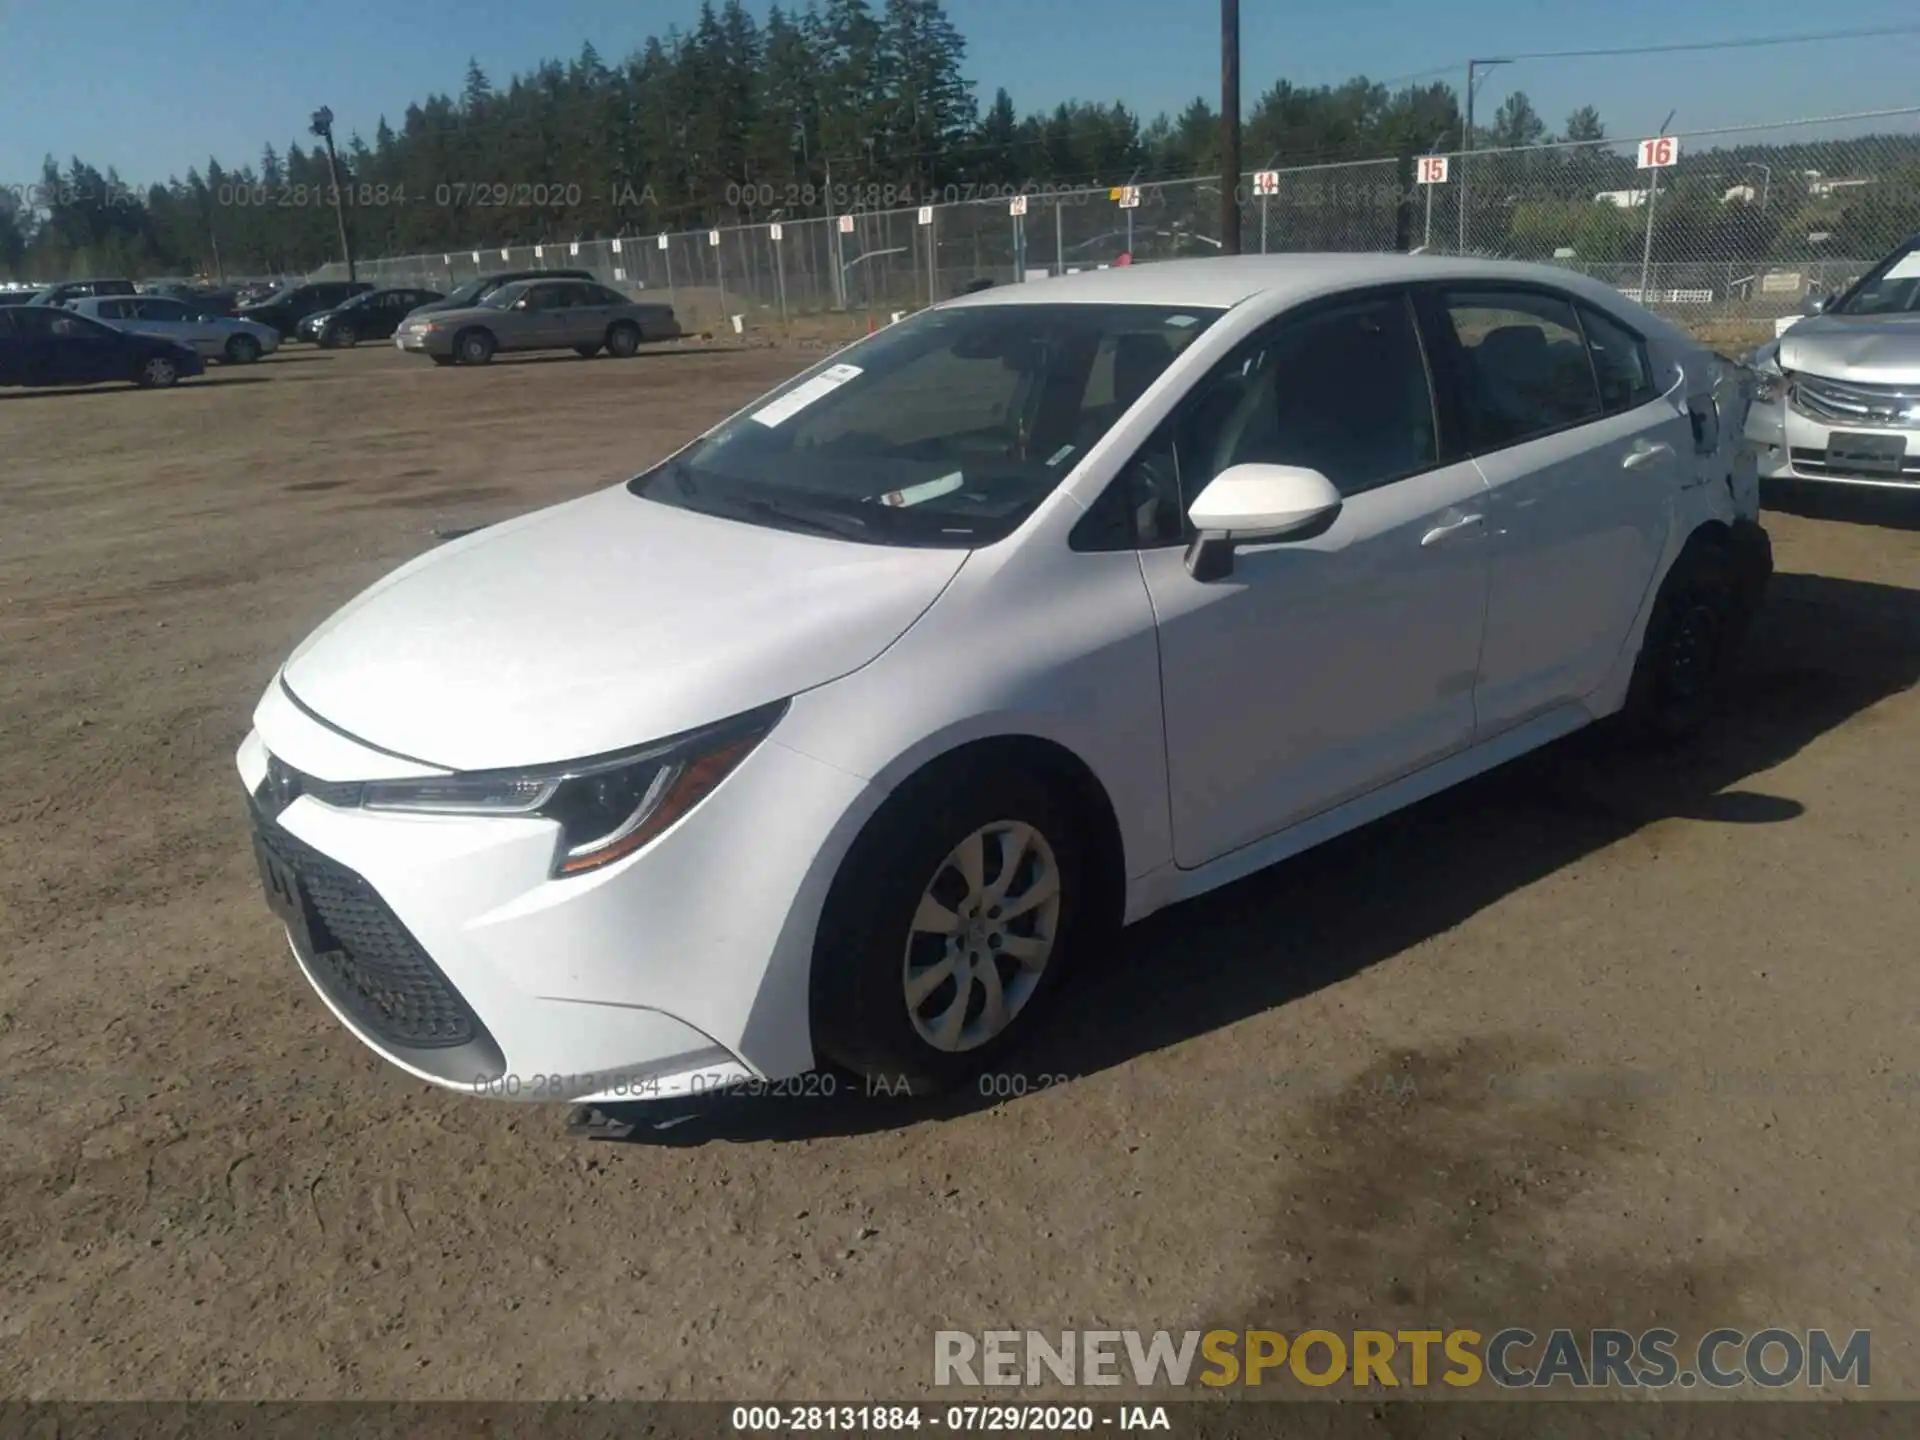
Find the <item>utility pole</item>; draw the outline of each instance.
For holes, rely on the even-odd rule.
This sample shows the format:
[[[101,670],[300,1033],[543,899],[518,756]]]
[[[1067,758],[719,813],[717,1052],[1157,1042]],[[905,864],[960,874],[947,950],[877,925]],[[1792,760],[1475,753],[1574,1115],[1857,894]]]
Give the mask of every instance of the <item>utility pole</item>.
[[[340,239],[350,282],[357,280],[355,263],[339,184],[337,162],[333,133],[333,115],[330,109],[323,106],[311,116],[310,132],[324,140],[327,153],[330,180]]]
[[[1240,37],[1239,0],[1221,0],[1222,166],[1221,201],[1221,252],[1234,256],[1241,253],[1241,216],[1238,190],[1241,178]]]
[[[1476,71],[1484,71],[1510,62],[1503,58],[1468,61],[1458,196],[1458,239],[1456,253],[1465,255],[1467,243],[1468,192],[1468,170],[1467,155],[1472,149],[1474,133],[1474,99],[1477,86]]]

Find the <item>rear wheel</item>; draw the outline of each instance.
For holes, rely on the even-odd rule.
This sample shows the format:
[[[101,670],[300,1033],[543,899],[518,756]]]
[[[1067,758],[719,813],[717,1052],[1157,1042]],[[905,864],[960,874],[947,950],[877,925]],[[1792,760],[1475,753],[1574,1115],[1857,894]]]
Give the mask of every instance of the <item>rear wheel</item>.
[[[1044,780],[1017,769],[970,767],[927,775],[898,789],[862,834],[833,884],[813,958],[812,1025],[821,1054],[858,1073],[917,1094],[933,1093],[965,1080],[1028,1033],[1092,915],[1089,903],[1090,859],[1079,820]]]
[[[136,383],[144,388],[168,388],[174,385],[179,377],[178,366],[170,357],[162,355],[152,355],[142,362],[136,375]]]
[[[1742,636],[1742,592],[1736,566],[1724,546],[1711,536],[1699,536],[1690,541],[1664,581],[1654,604],[1621,717],[1625,731],[1634,738],[1658,742],[1682,739],[1697,731],[1707,716]]]
[[[610,327],[606,339],[606,347],[611,354],[619,358],[629,358],[637,352],[641,342],[640,331],[630,323],[620,322]]]
[[[599,352],[602,347],[598,344],[581,344],[573,347],[576,354],[583,358],[594,358]]]
[[[259,360],[261,352],[260,344],[252,335],[236,334],[227,341],[224,350],[224,358],[230,364],[249,364]]]
[[[454,349],[459,362],[463,364],[484,365],[490,362],[495,352],[495,340],[489,332],[479,329],[462,332],[456,339]]]

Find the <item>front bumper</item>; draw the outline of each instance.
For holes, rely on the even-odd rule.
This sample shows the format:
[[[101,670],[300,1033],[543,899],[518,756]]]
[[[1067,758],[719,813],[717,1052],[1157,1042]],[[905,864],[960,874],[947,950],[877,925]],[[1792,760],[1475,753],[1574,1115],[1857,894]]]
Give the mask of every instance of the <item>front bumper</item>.
[[[1830,424],[1799,411],[1783,395],[1774,401],[1755,404],[1749,411],[1745,432],[1756,456],[1762,481],[1799,481],[1884,489],[1920,491],[1920,430],[1865,425],[1847,426]],[[1898,475],[1866,472],[1830,454],[1830,440],[1835,432],[1898,438],[1905,447],[1905,460]]]
[[[557,881],[549,877],[557,827],[542,819],[391,814],[326,804],[326,782],[391,776],[395,761],[322,727],[299,711],[275,684],[236,759],[248,796],[262,795],[270,751],[288,766],[322,782],[281,808],[254,802],[254,823],[301,878],[316,925],[311,948],[288,929],[302,973],[336,1017],[364,1044],[416,1077],[469,1094],[530,1101],[618,1101],[694,1094],[751,1079],[788,1079],[813,1067],[807,984],[815,926],[837,861],[874,801],[865,782],[767,739],[713,794],[647,848],[598,872]]]
[[[452,334],[441,331],[422,333],[413,333],[403,328],[394,335],[394,343],[397,349],[410,353],[440,355],[444,356],[452,353]]]

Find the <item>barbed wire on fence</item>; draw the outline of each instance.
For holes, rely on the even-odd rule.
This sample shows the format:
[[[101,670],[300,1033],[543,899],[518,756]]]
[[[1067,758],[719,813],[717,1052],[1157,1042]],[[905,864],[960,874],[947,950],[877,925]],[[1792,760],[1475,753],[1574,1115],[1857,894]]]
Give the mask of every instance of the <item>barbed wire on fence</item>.
[[[1421,184],[1415,155],[1290,167],[1273,172],[1273,194],[1248,174],[1238,188],[1244,252],[1423,250],[1547,262],[1598,277],[1655,307],[1711,318],[1759,320],[1796,311],[1809,293],[1837,289],[1920,228],[1920,106],[1677,133],[1672,164],[1642,169],[1636,140],[1600,140],[1445,153],[1445,180]],[[1008,285],[1122,263],[1145,263],[1219,253],[1220,177],[1208,176],[1119,188],[1034,188],[914,206],[858,207],[833,217],[788,218],[653,235],[480,247],[359,262],[359,277],[380,285],[416,285],[448,290],[491,270],[578,267],[629,291],[661,292],[691,329],[787,327],[809,316],[873,317],[936,302],[979,280]],[[314,278],[343,278],[337,263]]]

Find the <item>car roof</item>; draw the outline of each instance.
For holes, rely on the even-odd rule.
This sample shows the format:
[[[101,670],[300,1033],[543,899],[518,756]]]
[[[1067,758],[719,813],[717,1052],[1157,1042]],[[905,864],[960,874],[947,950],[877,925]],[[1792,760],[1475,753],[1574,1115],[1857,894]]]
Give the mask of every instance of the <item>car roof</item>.
[[[1228,309],[1259,294],[1285,300],[1369,285],[1436,280],[1502,280],[1551,284],[1574,290],[1590,290],[1594,284],[1576,272],[1557,267],[1476,258],[1402,254],[1302,253],[1280,255],[1216,257],[1129,264],[977,291],[943,302],[943,307],[1051,303],[1136,304]]]

